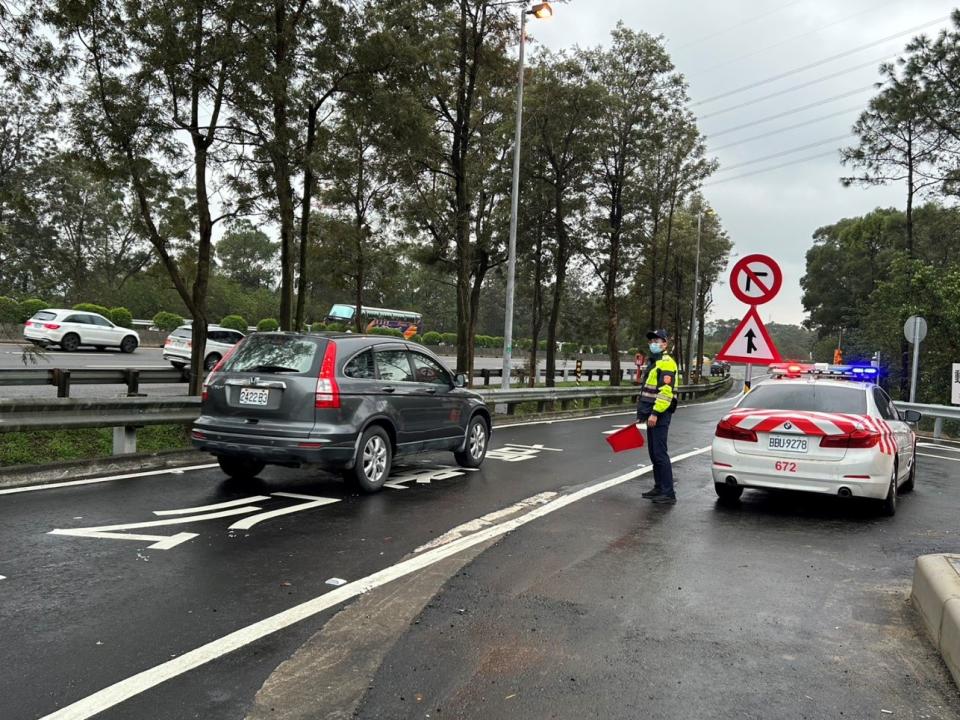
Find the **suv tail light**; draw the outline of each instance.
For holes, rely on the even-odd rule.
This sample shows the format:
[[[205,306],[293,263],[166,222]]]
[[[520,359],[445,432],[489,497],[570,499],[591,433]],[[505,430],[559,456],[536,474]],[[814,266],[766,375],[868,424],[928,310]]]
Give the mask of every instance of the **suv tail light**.
[[[336,345],[333,340],[329,340],[326,347],[320,369],[320,373],[317,382],[315,398],[315,407],[321,409],[340,408],[340,394],[338,385],[336,381]]]
[[[43,327],[48,330],[56,330],[60,328],[60,325],[55,323],[45,323]]]
[[[718,423],[715,433],[716,437],[747,442],[758,442],[757,433],[751,429],[746,429],[738,427],[725,418]]]
[[[864,449],[876,446],[880,440],[880,433],[869,430],[856,430],[850,433],[838,435],[826,435],[821,438],[820,446],[826,448]]]
[[[208,398],[208,387],[214,376],[231,356],[238,346],[234,346],[222,356],[218,362],[205,378],[203,385],[201,399],[204,403]]]

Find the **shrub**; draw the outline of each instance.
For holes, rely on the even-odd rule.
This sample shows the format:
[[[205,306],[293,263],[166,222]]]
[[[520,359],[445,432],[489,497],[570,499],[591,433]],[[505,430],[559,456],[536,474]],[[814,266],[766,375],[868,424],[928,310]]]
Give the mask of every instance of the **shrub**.
[[[131,312],[125,307],[116,307],[110,309],[108,315],[106,315],[115,325],[126,328],[133,328],[133,317]]]
[[[493,343],[492,347],[497,348],[504,348],[504,338],[499,336],[492,338]]]
[[[11,298],[0,296],[0,323],[15,323],[19,322],[19,305],[17,301]]]
[[[219,323],[221,327],[238,331],[244,333],[248,332],[248,323],[241,315],[228,315],[223,317]]]
[[[548,342],[547,340],[540,340],[538,343],[538,349],[541,351],[546,351]]]
[[[275,332],[280,328],[279,323],[276,319],[270,318],[266,318],[258,321],[256,328],[258,332]]]
[[[177,314],[164,311],[160,311],[154,315],[152,320],[153,324],[159,330],[163,332],[171,332],[184,324],[184,318]]]
[[[29,299],[19,303],[18,309],[19,311],[18,322],[25,322],[38,312],[45,309],[49,308],[51,304],[39,299]]]
[[[396,328],[380,327],[372,327],[368,334],[403,338],[403,332]]]
[[[413,336],[408,339],[412,342],[414,342],[419,344],[423,344],[421,335],[417,334],[414,334]]]
[[[73,306],[73,309],[82,312],[96,313],[108,318],[110,317],[110,311],[108,307],[93,303],[79,303]]]
[[[314,323],[309,326],[309,332],[320,332],[324,331],[328,329],[326,325],[321,322],[317,322],[319,323]]]
[[[456,345],[457,337],[455,333],[443,333],[441,336],[441,343],[445,345]]]
[[[436,346],[440,344],[442,340],[441,334],[435,331],[430,331],[425,333],[422,337],[422,344],[429,346]]]
[[[338,322],[332,322],[327,325],[326,328],[327,331],[336,332],[345,332],[347,328],[345,324]]]

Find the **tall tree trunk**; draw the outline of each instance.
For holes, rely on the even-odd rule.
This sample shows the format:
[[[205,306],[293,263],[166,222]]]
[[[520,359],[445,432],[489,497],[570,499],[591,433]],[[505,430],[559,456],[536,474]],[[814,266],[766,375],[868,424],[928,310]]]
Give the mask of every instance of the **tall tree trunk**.
[[[553,295],[547,331],[546,368],[546,386],[555,387],[556,363],[556,348],[557,332],[560,316],[560,310],[565,286],[565,282],[569,252],[569,242],[566,231],[563,198],[563,189],[559,186],[554,186],[555,195],[554,210],[555,230],[557,241],[554,272],[555,278]]]
[[[659,307],[659,313],[653,318],[651,323],[654,328],[662,328],[665,324],[667,290],[670,284],[665,280],[659,283],[655,277],[653,280],[653,292],[655,297],[657,287],[661,287],[661,293]],[[665,277],[669,270],[669,262],[672,243],[672,237],[676,205],[676,193],[675,190],[671,197],[667,221],[667,232],[665,244],[664,258],[666,258],[665,265]],[[675,332],[679,333],[679,327]]]
[[[275,0],[274,11],[275,32],[273,52],[276,69],[272,90],[273,137],[270,153],[273,165],[275,187],[280,223],[281,278],[279,323],[282,330],[291,330],[293,317],[294,264],[294,202],[290,156],[292,131],[289,126],[289,83],[292,72],[286,0]]]
[[[619,313],[618,300],[616,292],[619,279],[619,274],[621,254],[621,230],[619,226],[611,233],[610,262],[604,290],[608,310],[607,325],[607,341],[611,367],[610,386],[619,386],[621,382],[621,375],[619,351]]]
[[[538,364],[538,348],[543,316],[543,264],[542,260],[544,232],[542,213],[538,213],[537,218],[535,249],[533,258],[534,266],[534,274],[533,297],[531,317],[531,331],[532,343],[529,362],[532,374],[530,381],[531,388],[536,384]]]
[[[304,152],[304,173],[299,244],[299,272],[296,299],[295,330],[303,330],[307,288],[308,255],[312,197],[314,190],[315,178],[311,160],[312,155],[315,148],[318,105],[314,104],[308,109],[306,146]]]

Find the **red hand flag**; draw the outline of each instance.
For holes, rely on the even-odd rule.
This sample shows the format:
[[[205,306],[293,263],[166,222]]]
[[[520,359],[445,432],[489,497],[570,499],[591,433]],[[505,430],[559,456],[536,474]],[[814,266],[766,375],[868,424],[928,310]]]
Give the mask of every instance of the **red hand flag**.
[[[606,437],[606,439],[615,453],[621,452],[633,449],[641,449],[644,445],[644,440],[643,435],[635,423],[629,425]]]

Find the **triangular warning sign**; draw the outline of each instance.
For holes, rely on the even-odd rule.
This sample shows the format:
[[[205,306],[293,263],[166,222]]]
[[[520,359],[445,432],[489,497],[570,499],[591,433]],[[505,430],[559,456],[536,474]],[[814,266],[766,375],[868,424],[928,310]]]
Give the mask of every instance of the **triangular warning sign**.
[[[755,307],[751,307],[749,311],[715,359],[730,362],[750,364],[765,364],[782,362],[780,356],[774,344],[760,318]]]

